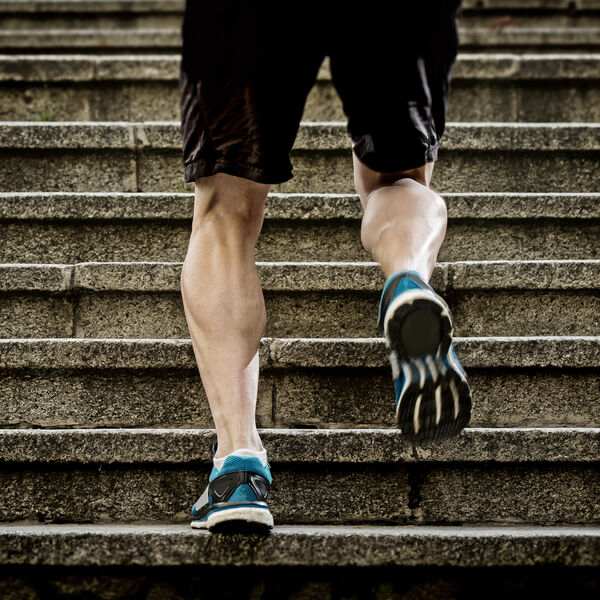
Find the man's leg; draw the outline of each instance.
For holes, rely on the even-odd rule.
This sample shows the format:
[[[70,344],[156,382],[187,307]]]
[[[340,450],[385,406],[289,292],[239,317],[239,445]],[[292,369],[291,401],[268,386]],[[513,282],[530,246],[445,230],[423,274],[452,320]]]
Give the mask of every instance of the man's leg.
[[[367,167],[354,155],[355,186],[364,208],[361,235],[363,245],[381,266],[387,280],[380,300],[379,325],[383,331],[391,364],[396,397],[396,416],[398,425],[407,439],[418,443],[443,440],[459,433],[469,423],[471,408],[471,395],[466,375],[454,351],[452,340],[452,323],[448,306],[428,283],[446,232],[447,212],[443,199],[429,187],[433,162],[411,170],[380,174]]]
[[[181,288],[185,313],[192,340],[194,352],[217,431],[218,444],[216,458],[224,457],[240,447],[260,452],[263,448],[255,425],[255,412],[259,371],[258,347],[266,325],[265,303],[255,263],[254,248],[262,227],[265,201],[270,186],[222,173],[202,178],[195,181],[195,204],[191,236],[181,275]]]
[[[355,186],[364,210],[361,228],[361,238],[364,247],[380,265],[386,278],[401,270],[417,271],[427,282],[430,278],[446,232],[447,212],[444,200],[429,187],[434,162],[411,170],[394,173],[380,173],[372,170],[359,161],[353,153]]]

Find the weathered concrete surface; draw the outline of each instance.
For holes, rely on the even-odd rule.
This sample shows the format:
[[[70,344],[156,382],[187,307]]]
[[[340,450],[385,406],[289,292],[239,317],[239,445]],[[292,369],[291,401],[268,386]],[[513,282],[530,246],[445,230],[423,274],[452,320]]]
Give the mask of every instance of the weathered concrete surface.
[[[321,464],[317,465],[280,465],[273,464],[274,481],[269,499],[269,505],[276,522],[283,524],[308,524],[379,523],[410,524],[505,522],[550,524],[569,523],[575,524],[598,523],[600,519],[598,464],[508,465],[504,467],[484,467],[479,465],[439,466]],[[118,465],[28,466],[19,464],[4,467],[0,475],[0,481],[5,491],[0,502],[1,520],[29,520],[69,522],[186,522],[190,520],[189,510],[207,486],[209,465]]]
[[[39,265],[0,265],[0,322],[6,323],[1,337],[62,337],[67,336],[101,338],[181,338],[189,335],[180,292],[181,263],[82,263],[63,267]],[[445,296],[454,314],[455,336],[513,335],[600,335],[600,261],[495,261],[438,263],[431,281],[437,291]],[[379,335],[376,319],[380,293],[386,280],[376,263],[256,263],[265,295],[268,321],[265,335],[269,337],[375,337]],[[58,291],[53,276],[58,278],[61,267],[63,280],[73,279],[71,284],[62,283],[63,295],[43,293]],[[48,305],[58,307],[48,311]]]
[[[0,120],[37,121],[49,118],[55,121],[115,121],[174,120],[179,118],[179,55],[9,55],[0,56]],[[460,53],[452,72],[452,88],[446,121],[517,121],[540,122],[554,121],[595,122],[600,121],[599,55],[581,54],[536,55]],[[345,120],[341,102],[331,82],[327,58],[307,99],[303,121],[336,121]]]
[[[195,363],[190,339],[92,339],[58,338],[54,339],[0,339],[0,368],[53,368],[60,369],[97,368],[101,369],[172,368],[193,368]],[[600,336],[533,336],[529,337],[501,337],[455,338],[454,343],[461,360],[470,367],[485,368],[501,366],[509,368],[545,367],[596,368],[600,362]],[[389,366],[383,337],[350,339],[346,338],[262,338],[259,353],[262,367],[287,368],[295,367],[318,368],[380,368]]]
[[[0,235],[4,241],[0,248],[0,263],[24,262],[39,263],[50,259],[56,262],[115,261],[155,261],[180,262],[184,260],[191,230],[188,222],[146,219],[138,221],[129,219],[109,221],[86,220],[73,222],[65,220],[17,221],[0,221]],[[565,259],[600,259],[600,220],[583,218],[559,219],[451,219],[439,256],[440,261],[476,260]],[[299,256],[308,261],[369,261],[373,258],[362,246],[360,239],[360,221],[352,219],[325,219],[319,220],[266,219],[254,254],[258,261],[280,261],[295,260]]]
[[[213,423],[199,375],[195,367],[186,368],[126,369],[7,369],[0,371],[3,411],[1,423],[2,427],[212,427]],[[257,419],[260,427],[394,427],[394,390],[389,367],[378,369],[262,369],[259,381]],[[543,368],[509,369],[501,367],[478,369],[467,366],[474,397],[471,425],[489,427],[565,426],[600,427],[600,405],[597,401],[600,384],[598,369]]]
[[[80,221],[109,220],[161,220],[166,225],[171,221],[184,221],[191,227],[194,199],[193,193],[130,193],[120,192],[78,193],[56,192],[0,192],[0,219],[53,221],[74,220]],[[461,192],[443,194],[450,219],[486,220],[491,219],[517,219],[530,220],[551,219],[600,220],[600,193],[524,193],[502,192],[476,193]],[[332,220],[360,220],[363,212],[358,196],[354,194],[269,193],[265,207],[265,220]]]
[[[129,81],[178,81],[181,56],[177,54],[150,55],[64,55],[13,54],[3,55],[0,67],[0,82],[44,82],[48,83],[69,82],[109,82],[118,80]],[[586,53],[578,54],[497,54],[459,53],[452,71],[452,82],[473,79],[530,81],[535,80],[584,80],[599,81],[598,64],[600,55]],[[318,81],[331,81],[331,76],[328,57],[318,73]],[[537,21],[542,17],[536,16]]]
[[[276,476],[269,502],[276,519],[281,523],[416,522],[426,523],[500,521],[542,523],[589,523],[600,521],[600,474],[596,464],[600,459],[600,429],[472,430],[464,432],[458,439],[428,449],[414,450],[393,430],[347,430],[327,431],[265,430],[261,434]],[[187,520],[189,507],[207,478],[198,475],[200,464],[205,471],[213,430],[23,430],[0,430],[0,457],[5,464],[0,477],[5,492],[0,503],[0,517],[4,520],[25,519],[87,521]],[[76,502],[85,495],[86,503]]]
[[[597,566],[600,553],[600,533],[597,527],[537,527],[533,526],[429,527],[359,527],[355,526],[333,527],[276,527],[268,537],[248,536],[215,536],[192,529],[187,525],[83,525],[52,524],[44,525],[15,523],[0,526],[3,543],[0,558],[2,564],[70,565],[116,565],[124,563],[149,566],[188,565],[283,566],[415,566],[419,565],[458,566],[529,566],[546,564],[576,566]]]
[[[137,193],[26,193],[0,193],[0,262],[63,263],[94,261],[183,261],[189,240],[194,196],[182,193],[153,194]],[[448,232],[439,257],[440,261],[519,259],[600,259],[600,194],[447,193],[443,196],[448,206],[449,220]],[[267,199],[265,220],[255,253],[258,261],[293,260],[300,256],[307,260],[368,261],[372,259],[360,243],[360,220],[363,212],[358,199],[354,194],[273,194]]]
[[[171,262],[85,262],[72,265],[44,264],[0,264],[0,290],[4,292],[13,291],[38,291],[55,292],[76,290],[101,291],[158,292],[179,291],[182,264]],[[449,263],[439,262],[432,273],[431,284],[440,292],[475,290],[581,290],[600,288],[600,260],[583,260],[535,261],[521,260],[517,261],[461,261]],[[366,292],[380,291],[386,279],[376,262],[256,262],[256,264],[263,289],[275,292],[359,291]]]
[[[594,370],[547,369],[474,369],[469,367],[468,371],[474,399],[471,425],[489,427],[542,426],[600,426],[600,407],[597,401],[600,377]],[[295,371],[274,373],[273,415],[276,427],[310,426],[315,427],[354,427],[377,426],[394,427],[394,390],[391,374],[388,370],[374,371],[351,369],[321,370],[300,369]],[[17,405],[19,413],[31,405],[24,389],[17,400],[11,400],[10,406]]]
[[[74,8],[74,0],[41,0],[32,3],[25,0],[1,0],[0,8],[3,12],[12,13],[72,13],[76,7],[77,13],[155,13],[182,12],[185,5],[184,0],[118,0],[75,0],[76,5]],[[463,5],[467,14],[480,12],[484,15],[487,10],[526,9],[550,9],[554,10],[567,9],[574,11],[586,9],[600,9],[600,0],[464,0]]]
[[[485,466],[489,463],[592,463],[600,461],[600,428],[467,428],[457,437],[441,443],[416,447],[405,441],[398,429],[334,429],[330,430],[308,429],[262,429],[260,433],[273,464],[281,463],[299,465],[328,464],[381,464],[385,465],[413,463],[473,463]],[[100,428],[96,429],[0,429],[0,463],[60,464],[209,464],[211,444],[215,435],[214,429],[155,429]]]
[[[88,28],[79,29],[37,30],[1,30],[0,35],[0,48],[4,51],[29,51],[33,46],[39,51],[66,51],[112,52],[116,50],[142,52],[178,51],[181,47],[180,26],[145,30],[128,27],[114,28],[118,23],[113,22],[112,26],[102,30],[95,30]],[[555,27],[551,24],[545,27],[535,27],[535,23],[530,20],[522,27],[511,27],[497,31],[491,30],[489,25],[481,26],[475,21],[472,26],[459,26],[459,47],[464,50],[486,52],[558,52],[572,51],[578,53],[588,50],[596,51],[599,45],[597,26],[562,26],[558,22]]]
[[[583,336],[577,337],[542,336],[537,337],[455,338],[455,344],[460,357],[469,366],[482,368],[498,365],[498,356],[502,366],[509,367],[596,367],[600,361],[600,338]],[[324,339],[284,339],[271,339],[269,353],[274,365],[284,367],[382,367],[387,359],[382,338],[343,339],[330,340]],[[11,341],[6,344],[11,348]]]
[[[0,340],[0,360],[4,427],[124,427],[200,427],[213,426],[189,340],[98,340],[67,338],[40,340]],[[472,381],[474,400],[472,426],[600,426],[598,338],[541,338],[458,338],[456,346]],[[393,426],[393,385],[382,338],[361,340],[274,340],[264,337],[260,349],[261,367],[257,418],[260,426],[292,427]]]
[[[0,149],[5,166],[0,183],[6,191],[58,190],[63,191],[89,191],[91,177],[94,182],[92,191],[174,191],[173,187],[181,184],[182,167],[179,123],[19,123],[4,123],[0,129]],[[446,129],[440,153],[440,163],[432,184],[445,192],[462,191],[498,191],[499,181],[507,191],[573,191],[584,192],[597,190],[597,156],[600,149],[600,124],[546,124],[450,123]],[[294,179],[274,187],[274,191],[353,192],[350,146],[344,123],[304,123],[299,130],[292,155],[295,172]],[[25,181],[21,175],[24,160],[31,174]],[[97,160],[106,167],[99,170]]]

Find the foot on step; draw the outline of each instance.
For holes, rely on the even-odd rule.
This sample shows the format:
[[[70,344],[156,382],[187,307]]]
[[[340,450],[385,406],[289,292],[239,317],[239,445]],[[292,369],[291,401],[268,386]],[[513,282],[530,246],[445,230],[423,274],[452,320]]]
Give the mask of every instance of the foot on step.
[[[212,450],[213,460],[213,467],[207,488],[191,509],[191,528],[206,529],[212,532],[266,532],[273,526],[273,519],[266,501],[272,479],[265,451],[257,452],[246,449],[239,449],[221,459],[213,458],[217,448],[213,446]]]
[[[398,425],[406,439],[417,444],[443,440],[457,435],[470,422],[471,408],[471,394],[465,371],[456,355],[452,341],[453,328],[449,308],[445,302],[419,274],[413,271],[401,271],[392,275],[387,281],[381,295],[378,323],[384,337],[392,369],[396,398],[396,417]]]

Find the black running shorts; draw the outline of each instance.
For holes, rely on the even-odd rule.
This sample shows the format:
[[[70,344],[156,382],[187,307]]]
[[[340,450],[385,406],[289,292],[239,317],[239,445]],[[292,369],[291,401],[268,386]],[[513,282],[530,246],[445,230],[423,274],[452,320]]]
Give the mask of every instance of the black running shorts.
[[[222,172],[264,183],[281,183],[293,177],[289,154],[296,136],[306,100],[325,55],[330,57],[332,81],[342,101],[356,155],[367,167],[380,172],[392,172],[415,168],[437,159],[438,145],[444,130],[451,69],[456,58],[458,43],[457,25],[462,11],[461,0],[374,0],[356,4],[334,0],[287,2],[268,0],[187,0],[182,32],[183,40],[180,86],[185,182]]]

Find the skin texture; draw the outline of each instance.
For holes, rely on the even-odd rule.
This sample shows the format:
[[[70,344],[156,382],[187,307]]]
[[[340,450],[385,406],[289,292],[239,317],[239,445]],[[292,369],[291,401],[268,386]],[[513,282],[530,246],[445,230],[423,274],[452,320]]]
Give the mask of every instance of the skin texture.
[[[239,448],[263,449],[255,424],[255,413],[259,372],[258,347],[266,326],[266,309],[254,257],[254,248],[263,224],[265,202],[271,186],[221,173],[195,181],[195,207],[189,244],[181,275],[181,288],[184,308],[195,356],[214,420],[218,438],[217,459]],[[429,280],[446,232],[447,218],[445,202],[429,185],[434,163],[428,163],[415,169],[393,173],[378,173],[368,168],[353,154],[355,187],[364,210],[361,228],[361,240],[364,247],[380,265],[386,278],[401,270],[410,269],[418,272],[424,279]]]

